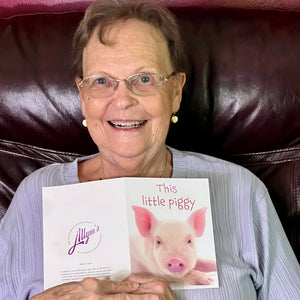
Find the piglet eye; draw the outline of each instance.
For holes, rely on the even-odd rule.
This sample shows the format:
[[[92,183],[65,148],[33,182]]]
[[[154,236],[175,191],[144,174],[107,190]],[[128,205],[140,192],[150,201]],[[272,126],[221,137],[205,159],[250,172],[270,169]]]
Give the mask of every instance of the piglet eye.
[[[192,246],[193,246],[193,239],[191,235],[188,235],[185,240],[187,245]]]
[[[158,249],[162,244],[162,239],[160,237],[156,237],[155,240],[155,245]]]

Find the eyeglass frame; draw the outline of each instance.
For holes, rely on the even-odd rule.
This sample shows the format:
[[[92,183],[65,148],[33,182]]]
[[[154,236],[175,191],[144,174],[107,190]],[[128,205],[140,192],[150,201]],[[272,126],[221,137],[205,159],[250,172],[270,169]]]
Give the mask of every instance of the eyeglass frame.
[[[120,79],[116,78],[105,72],[100,72],[97,74],[90,75],[86,77],[82,78],[78,85],[79,85],[80,88],[84,89],[83,85],[85,80],[88,79],[92,78],[96,78],[101,75],[107,75],[107,78],[112,79],[115,83],[113,86],[113,92],[111,95],[103,97],[103,98],[112,96],[118,88],[119,87],[119,83],[124,81],[126,85],[126,86],[130,91],[136,95],[143,96],[143,95],[138,94],[133,91],[129,81],[133,77],[145,74],[145,75],[149,74],[150,75],[158,75],[162,79],[160,89],[165,84],[166,84],[169,79],[173,76],[177,74],[178,73],[174,71],[170,74],[165,76],[161,74],[157,73],[149,72],[142,72],[130,75],[125,79]],[[85,89],[89,91],[89,88]]]

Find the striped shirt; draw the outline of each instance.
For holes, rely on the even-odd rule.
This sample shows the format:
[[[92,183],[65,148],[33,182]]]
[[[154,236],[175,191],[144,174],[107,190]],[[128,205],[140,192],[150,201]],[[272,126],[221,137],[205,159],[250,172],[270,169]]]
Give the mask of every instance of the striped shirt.
[[[175,291],[178,299],[192,300],[203,299],[237,300],[264,299],[293,300],[300,299],[300,267],[284,232],[266,189],[259,179],[246,169],[231,163],[209,156],[197,153],[179,151],[169,147],[173,155],[173,178],[208,178],[210,183],[211,203],[214,230],[219,282],[220,288],[198,289]],[[88,158],[83,158],[70,163],[49,165],[36,171],[23,180],[16,192],[13,200],[6,214],[0,224],[0,300],[23,300],[43,291],[43,254],[42,211],[42,187],[78,183],[78,161]]]

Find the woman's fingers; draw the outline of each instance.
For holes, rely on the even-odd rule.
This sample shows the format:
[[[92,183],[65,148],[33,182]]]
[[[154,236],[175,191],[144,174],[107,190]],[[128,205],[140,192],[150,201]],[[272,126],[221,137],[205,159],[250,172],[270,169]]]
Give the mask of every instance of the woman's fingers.
[[[108,280],[110,279],[99,280],[95,278],[86,278],[79,282],[74,282],[62,284],[58,286],[48,289],[42,293],[31,298],[31,300],[65,300],[96,299],[103,300],[101,299],[127,300],[126,294],[136,292],[139,287],[139,283],[131,281],[119,282]]]
[[[90,290],[96,292],[100,294],[109,294],[126,293],[130,293],[134,292],[139,288],[139,284],[138,282],[130,281],[123,281],[119,282],[117,281],[113,281],[109,279],[99,280],[95,278],[84,278],[80,283],[85,289]]]
[[[160,300],[159,296],[154,294],[127,294],[121,293],[123,294],[118,294],[104,295],[102,299],[101,297],[101,300]]]
[[[154,297],[153,299],[176,299],[176,297],[171,288],[169,282],[166,278],[149,274],[145,274],[135,273],[128,276],[128,277],[123,280],[123,282],[130,281],[134,282],[139,283],[139,287],[136,292],[133,293],[137,294],[141,294],[148,295]],[[148,298],[151,299],[153,298]]]
[[[49,300],[60,299],[64,300],[79,299],[75,296],[83,293],[84,287],[79,284],[76,282],[69,282],[71,283],[67,283],[56,286],[48,289],[41,293],[30,298],[30,300]]]
[[[33,297],[32,300],[50,300],[54,299],[59,300],[78,300],[82,299],[116,300],[172,300],[176,299],[176,298],[171,289],[168,281],[164,278],[146,274],[132,274],[120,282],[110,280],[110,279],[99,280],[95,278],[86,278],[79,282],[73,282],[60,285],[49,289],[40,294]]]

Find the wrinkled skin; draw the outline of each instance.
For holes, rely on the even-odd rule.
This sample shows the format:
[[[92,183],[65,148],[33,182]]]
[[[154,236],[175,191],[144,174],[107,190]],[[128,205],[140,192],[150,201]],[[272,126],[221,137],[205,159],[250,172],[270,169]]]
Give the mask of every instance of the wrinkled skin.
[[[118,300],[118,299],[125,300],[175,300],[176,297],[172,291],[168,282],[164,277],[158,277],[146,274],[132,274],[120,282],[112,281],[108,279],[100,280],[93,278],[86,278],[79,282],[72,282],[63,284],[49,289],[37,295],[33,296],[30,300],[50,300],[54,299],[61,300]]]

